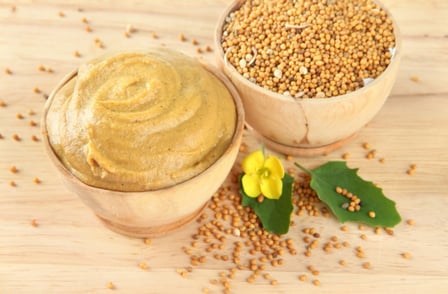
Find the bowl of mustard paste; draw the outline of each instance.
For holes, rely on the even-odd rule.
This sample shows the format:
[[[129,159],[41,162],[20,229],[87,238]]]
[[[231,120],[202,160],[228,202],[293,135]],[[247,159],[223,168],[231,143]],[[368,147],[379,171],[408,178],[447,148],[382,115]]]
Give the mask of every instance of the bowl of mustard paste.
[[[134,237],[152,237],[168,233],[178,229],[192,220],[201,212],[212,195],[225,180],[236,159],[241,141],[244,122],[244,112],[238,93],[226,77],[215,69],[179,52],[163,48],[152,48],[148,50],[110,53],[87,62],[65,77],[49,96],[45,106],[41,124],[47,153],[60,175],[67,189],[77,195],[99,218],[107,227],[117,232]]]

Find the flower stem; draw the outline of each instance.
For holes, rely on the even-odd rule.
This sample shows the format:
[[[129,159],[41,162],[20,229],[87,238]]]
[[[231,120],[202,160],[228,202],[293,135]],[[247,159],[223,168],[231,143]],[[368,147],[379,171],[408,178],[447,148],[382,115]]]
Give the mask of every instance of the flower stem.
[[[309,170],[305,168],[296,162],[294,164],[303,171],[309,175],[312,175],[312,172]]]

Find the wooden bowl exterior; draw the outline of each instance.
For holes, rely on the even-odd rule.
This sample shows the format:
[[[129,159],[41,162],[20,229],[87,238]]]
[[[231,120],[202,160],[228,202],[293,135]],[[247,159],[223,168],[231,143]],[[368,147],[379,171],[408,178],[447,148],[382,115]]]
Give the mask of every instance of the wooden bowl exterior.
[[[230,5],[220,18],[215,33],[216,57],[219,68],[228,76],[239,92],[245,109],[247,122],[258,134],[262,141],[265,141],[267,146],[277,151],[294,155],[308,155],[312,156],[325,153],[340,147],[351,138],[379,112],[389,95],[397,75],[401,53],[401,41],[397,25],[393,19],[396,42],[395,54],[391,62],[383,73],[368,85],[348,94],[328,98],[296,99],[272,92],[259,86],[243,77],[231,64],[227,62],[221,44],[222,28],[226,18],[231,12],[238,9],[245,1],[237,0]]]
[[[244,122],[244,110],[238,92],[224,75],[213,68],[206,66],[208,70],[217,76],[227,87],[233,96],[237,113],[237,120],[235,132],[230,145],[219,159],[203,172],[188,180],[170,187],[151,191],[137,192],[121,192],[102,189],[86,185],[68,171],[54,152],[49,142],[46,117],[50,106],[55,95],[67,82],[76,77],[77,70],[68,75],[50,95],[46,103],[41,123],[44,145],[47,153],[60,175],[66,188],[80,197],[83,202],[101,219],[106,226],[115,231],[133,237],[155,237],[178,229],[195,218],[224,181],[229,173],[237,157],[242,137]]]

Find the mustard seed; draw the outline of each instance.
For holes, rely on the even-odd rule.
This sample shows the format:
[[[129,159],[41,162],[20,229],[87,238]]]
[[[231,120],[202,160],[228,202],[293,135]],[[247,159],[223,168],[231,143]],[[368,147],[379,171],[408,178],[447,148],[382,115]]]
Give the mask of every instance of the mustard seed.
[[[304,274],[302,274],[298,276],[298,279],[301,281],[306,281],[307,280],[307,276]]]
[[[9,184],[11,187],[15,187],[18,185],[14,182],[16,181],[10,181]]]
[[[12,139],[13,137],[13,140],[17,141],[21,141],[21,137],[17,134],[13,134]]]
[[[9,170],[10,170],[11,173],[18,173],[18,171],[19,171],[15,165],[12,165]]]
[[[39,142],[40,141],[38,137],[36,135],[32,135],[31,140],[35,142]]]
[[[8,76],[9,75],[13,74],[12,70],[8,68],[5,68],[5,72]]]
[[[372,267],[370,262],[366,262],[362,264],[362,267],[365,269],[371,269],[371,267]]]
[[[33,180],[34,183],[36,184],[40,184],[41,182],[41,180],[37,177],[36,176]]]
[[[413,219],[408,219],[406,222],[407,224],[412,226],[413,224],[414,226],[415,222]]]
[[[313,285],[318,286],[320,285],[320,281],[316,279],[317,280],[313,280],[312,284],[313,282]]]
[[[40,226],[39,225],[36,219],[32,219],[31,222],[31,226],[36,227]]]
[[[368,215],[370,218],[375,218],[376,217],[376,213],[374,211],[370,211],[369,210]]]
[[[179,34],[179,37],[178,37],[181,42],[185,42],[187,40],[184,34],[180,33],[182,34]]]
[[[401,256],[405,259],[410,259],[411,256],[409,252],[404,252],[400,254],[402,255]]]
[[[108,282],[107,284],[107,288],[112,290],[115,289],[116,289],[116,287],[113,282]]]

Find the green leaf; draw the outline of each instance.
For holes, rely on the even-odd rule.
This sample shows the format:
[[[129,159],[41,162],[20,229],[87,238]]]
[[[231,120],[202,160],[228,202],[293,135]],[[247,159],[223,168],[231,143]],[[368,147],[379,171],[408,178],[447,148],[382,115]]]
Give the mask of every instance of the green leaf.
[[[304,168],[296,162],[296,165],[311,176],[310,187],[315,190],[321,200],[326,203],[335,215],[341,222],[352,221],[361,222],[371,226],[392,227],[400,222],[401,218],[395,206],[395,202],[387,198],[383,193],[382,189],[378,188],[371,182],[366,181],[359,177],[357,173],[358,169],[351,169],[347,167],[346,162],[342,161],[333,161],[322,165],[310,171]],[[343,207],[344,203],[348,203],[351,201],[344,196],[335,192],[338,186],[347,190],[361,199],[361,209],[352,213]],[[368,215],[371,210],[375,213],[374,219]]]
[[[283,187],[282,194],[278,200],[266,198],[260,203],[257,199],[247,196],[242,188],[241,179],[244,173],[240,177],[240,192],[242,196],[242,205],[251,207],[259,218],[265,230],[277,234],[286,234],[289,230],[291,214],[293,210],[292,199],[292,186],[294,179],[289,174],[285,173],[283,179]]]

